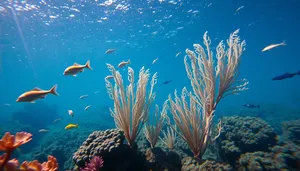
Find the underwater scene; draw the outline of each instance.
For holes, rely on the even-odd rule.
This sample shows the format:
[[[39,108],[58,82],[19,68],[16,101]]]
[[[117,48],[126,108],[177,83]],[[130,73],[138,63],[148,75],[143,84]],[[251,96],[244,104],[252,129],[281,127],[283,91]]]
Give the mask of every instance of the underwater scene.
[[[0,0],[0,171],[212,171],[300,171],[300,58],[299,54],[300,24],[300,0],[136,0]]]

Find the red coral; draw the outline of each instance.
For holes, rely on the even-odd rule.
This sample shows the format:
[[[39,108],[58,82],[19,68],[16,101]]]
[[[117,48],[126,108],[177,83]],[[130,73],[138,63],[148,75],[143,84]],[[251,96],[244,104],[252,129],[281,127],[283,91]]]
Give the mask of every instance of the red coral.
[[[85,168],[84,168],[79,171],[99,171],[101,167],[102,167],[104,162],[102,158],[103,157],[95,156],[94,156],[89,163],[87,162],[86,161]]]

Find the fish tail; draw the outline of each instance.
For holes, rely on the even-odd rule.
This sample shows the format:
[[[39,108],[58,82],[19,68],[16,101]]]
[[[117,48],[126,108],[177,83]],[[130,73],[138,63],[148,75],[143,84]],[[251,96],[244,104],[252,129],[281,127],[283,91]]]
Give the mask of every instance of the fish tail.
[[[281,45],[286,46],[287,45],[285,39],[281,44]]]
[[[91,70],[92,70],[92,69],[90,65],[90,61],[89,59],[85,65],[85,67]]]
[[[130,58],[127,62],[129,64],[131,64]]]
[[[78,128],[78,124],[77,123],[75,127]]]
[[[49,91],[51,93],[58,96],[60,95],[57,93],[57,84],[53,86]]]

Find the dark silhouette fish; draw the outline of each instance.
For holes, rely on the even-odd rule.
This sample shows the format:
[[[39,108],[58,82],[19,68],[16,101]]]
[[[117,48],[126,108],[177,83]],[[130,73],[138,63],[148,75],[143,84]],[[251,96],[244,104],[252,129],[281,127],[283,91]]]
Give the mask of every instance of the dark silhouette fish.
[[[260,105],[246,104],[245,104],[242,106],[249,108],[260,108]]]
[[[168,80],[164,82],[162,83],[164,84],[168,84],[172,82],[172,80]]]
[[[284,80],[285,79],[294,77],[296,75],[300,75],[300,71],[296,72],[298,73],[286,73],[282,75],[277,76],[271,79],[274,80]]]

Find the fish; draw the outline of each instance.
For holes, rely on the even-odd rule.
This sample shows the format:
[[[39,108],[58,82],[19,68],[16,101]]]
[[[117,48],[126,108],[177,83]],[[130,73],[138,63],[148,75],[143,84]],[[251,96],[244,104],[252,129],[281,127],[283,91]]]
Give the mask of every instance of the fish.
[[[100,91],[95,91],[94,94],[96,94],[100,93]]]
[[[116,51],[116,49],[110,49],[106,50],[105,54],[110,54]]]
[[[249,108],[260,108],[260,105],[246,104],[245,104],[242,106]]]
[[[57,118],[59,119],[56,119],[52,122],[55,123],[61,120],[61,118]]]
[[[59,94],[57,92],[57,85],[55,85],[49,90],[43,90],[37,87],[31,90],[24,93],[17,98],[16,102],[28,102],[35,103],[36,100],[45,98],[47,94],[48,95],[50,93],[54,95],[59,96]]]
[[[45,129],[41,129],[37,132],[47,132],[49,131]]]
[[[177,58],[181,53],[182,52],[178,52],[175,57]]]
[[[126,62],[127,61],[122,61],[122,62],[118,64],[118,68],[121,68],[131,63],[130,60],[130,59]]]
[[[78,124],[68,124],[65,128],[65,130],[76,128],[78,128]]]
[[[92,105],[87,105],[89,106],[86,106],[84,110],[87,111],[91,106]]]
[[[164,82],[162,83],[164,84],[168,84],[172,82],[172,80],[168,80]]]
[[[157,58],[153,60],[152,64],[153,64],[159,59]]]
[[[74,116],[74,112],[72,110],[68,110],[68,114],[73,117]]]
[[[5,106],[9,107],[13,105],[6,103],[5,103],[0,106]]]
[[[277,80],[284,80],[285,79],[294,77],[296,75],[300,75],[300,69],[298,72],[294,73],[285,73],[281,75],[277,76],[271,79],[274,81]]]
[[[88,97],[88,95],[83,95],[79,97],[80,99],[84,99]]]
[[[75,77],[78,75],[76,74],[83,72],[85,68],[87,68],[91,70],[92,70],[91,66],[90,65],[90,61],[88,60],[85,65],[81,65],[77,63],[75,63],[71,66],[67,67],[64,72],[63,75],[71,75]]]
[[[284,40],[282,43],[276,44],[272,44],[266,47],[262,50],[262,52],[270,50],[279,46],[285,46],[286,44]]]

